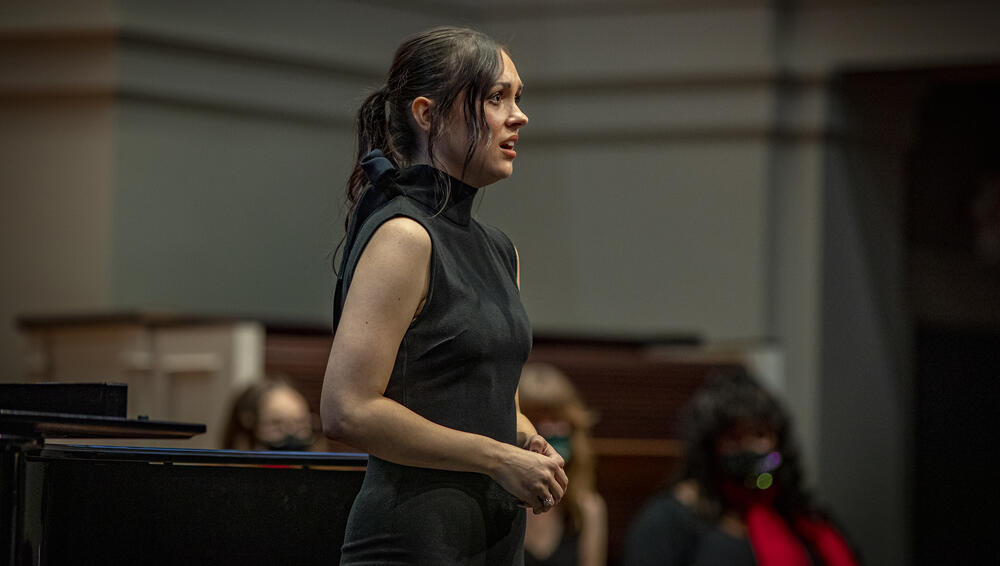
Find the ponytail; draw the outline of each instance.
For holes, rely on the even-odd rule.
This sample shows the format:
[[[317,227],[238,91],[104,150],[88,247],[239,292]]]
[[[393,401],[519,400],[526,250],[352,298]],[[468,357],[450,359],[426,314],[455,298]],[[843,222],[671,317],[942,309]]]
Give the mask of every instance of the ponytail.
[[[356,146],[357,154],[354,167],[348,179],[346,197],[350,208],[353,209],[366,187],[368,182],[365,174],[360,164],[361,159],[373,149],[381,149],[391,161],[398,165],[398,160],[390,149],[391,145],[389,128],[388,109],[389,104],[387,87],[383,86],[365,99],[359,109],[355,124],[356,132]],[[351,215],[347,214],[345,223],[350,220]]]

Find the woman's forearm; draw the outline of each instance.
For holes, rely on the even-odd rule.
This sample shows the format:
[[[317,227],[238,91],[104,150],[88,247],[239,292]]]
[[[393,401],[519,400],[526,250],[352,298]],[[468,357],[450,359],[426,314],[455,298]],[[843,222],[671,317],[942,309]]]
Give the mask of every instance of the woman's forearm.
[[[398,464],[446,470],[484,473],[492,478],[519,501],[539,512],[548,511],[561,499],[568,481],[562,468],[563,460],[546,445],[524,449],[480,435],[451,429],[432,422],[396,402],[381,395],[340,397],[332,395],[324,398],[321,407],[325,432],[331,437],[365,450],[378,457]],[[536,434],[536,443],[543,442]]]
[[[380,395],[364,400],[356,400],[332,408],[330,403],[324,403],[324,432],[331,437],[354,446],[380,458],[404,465],[459,471],[475,472],[493,475],[498,464],[513,447],[485,436],[451,429],[428,420],[395,401]]]
[[[517,419],[517,442],[518,446],[524,447],[528,440],[533,436],[537,434],[537,432],[535,428],[528,418],[518,410]]]

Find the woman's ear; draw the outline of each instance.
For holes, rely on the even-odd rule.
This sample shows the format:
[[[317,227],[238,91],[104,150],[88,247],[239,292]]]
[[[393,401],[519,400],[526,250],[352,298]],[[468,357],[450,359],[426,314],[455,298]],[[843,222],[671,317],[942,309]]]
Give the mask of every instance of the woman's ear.
[[[411,105],[411,112],[416,126],[426,133],[430,131],[431,125],[431,112],[434,102],[428,98],[421,96],[415,98]]]

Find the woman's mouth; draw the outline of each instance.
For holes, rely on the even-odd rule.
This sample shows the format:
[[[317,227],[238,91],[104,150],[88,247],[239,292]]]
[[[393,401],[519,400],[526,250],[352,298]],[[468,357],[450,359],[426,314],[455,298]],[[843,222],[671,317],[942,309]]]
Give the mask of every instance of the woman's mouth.
[[[512,158],[516,157],[516,152],[514,149],[515,144],[515,140],[509,140],[499,144],[501,150],[507,157]]]

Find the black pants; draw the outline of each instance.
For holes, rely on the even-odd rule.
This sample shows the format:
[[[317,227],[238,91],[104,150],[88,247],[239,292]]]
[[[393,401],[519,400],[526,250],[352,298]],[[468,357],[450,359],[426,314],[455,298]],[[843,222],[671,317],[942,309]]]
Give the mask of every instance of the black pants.
[[[341,560],[341,566],[380,565],[418,565],[523,566],[523,544],[526,512],[516,504],[513,497],[487,476],[474,473],[452,472],[401,466],[371,456],[362,488],[353,505],[348,522]]]

